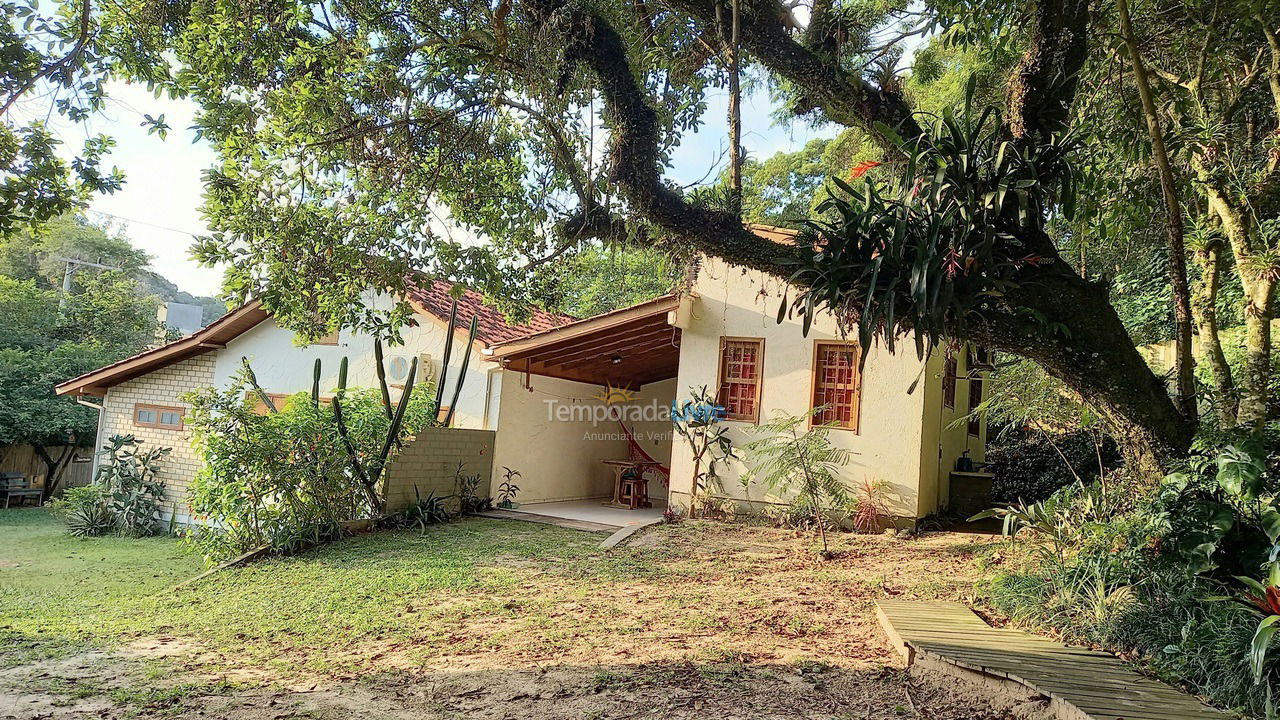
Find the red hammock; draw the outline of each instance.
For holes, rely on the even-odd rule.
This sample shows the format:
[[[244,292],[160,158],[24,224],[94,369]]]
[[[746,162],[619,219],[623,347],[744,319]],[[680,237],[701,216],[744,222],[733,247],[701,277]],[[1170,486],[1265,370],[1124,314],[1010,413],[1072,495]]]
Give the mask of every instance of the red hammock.
[[[635,437],[633,433],[622,420],[619,416],[617,421],[626,437],[628,445],[628,460],[634,462],[658,463],[658,461],[646,452]],[[664,486],[669,486],[670,474],[670,468],[664,465],[658,464],[647,467],[659,475]]]

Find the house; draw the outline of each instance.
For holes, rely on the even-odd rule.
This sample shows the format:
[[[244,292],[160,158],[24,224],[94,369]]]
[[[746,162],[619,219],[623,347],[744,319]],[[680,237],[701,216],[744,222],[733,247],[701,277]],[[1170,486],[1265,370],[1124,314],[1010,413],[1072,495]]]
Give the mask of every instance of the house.
[[[523,509],[554,514],[599,505],[614,494],[616,475],[609,463],[643,453],[670,469],[647,470],[651,515],[667,505],[688,506],[693,471],[690,449],[672,436],[669,408],[703,385],[718,393],[731,437],[740,444],[752,438],[756,424],[778,412],[800,414],[822,405],[830,408],[822,420],[839,424],[830,437],[852,454],[844,475],[851,484],[882,482],[890,512],[907,526],[947,505],[952,468],[963,454],[981,463],[986,432],[982,422],[963,420],[982,397],[984,362],[979,354],[936,354],[920,361],[912,348],[893,353],[879,345],[864,349],[842,335],[831,317],[818,317],[805,338],[798,319],[775,322],[784,282],[706,257],[684,290],[583,320],[537,311],[526,325],[511,325],[470,290],[461,295],[459,317],[481,319],[464,392],[455,411],[455,427],[493,430],[492,466],[518,469]],[[183,393],[202,385],[225,386],[247,356],[266,392],[284,395],[310,389],[313,358],[324,361],[323,387],[333,387],[339,358],[350,357],[349,385],[376,387],[371,338],[345,331],[306,347],[296,347],[292,333],[277,326],[257,303],[249,303],[190,336],[58,385],[58,393],[102,397],[101,438],[130,431],[148,442],[175,448],[163,475],[171,510],[183,518],[183,492],[199,465],[183,426]],[[419,325],[404,332],[405,345],[387,350],[392,382],[397,379],[398,358],[419,356],[436,376],[444,344],[450,285],[436,280],[409,294]],[[753,481],[744,488],[737,480],[747,468],[739,464],[722,473],[729,480],[716,492],[727,501],[753,506],[784,501]],[[786,242],[791,231],[755,226],[757,233]]]

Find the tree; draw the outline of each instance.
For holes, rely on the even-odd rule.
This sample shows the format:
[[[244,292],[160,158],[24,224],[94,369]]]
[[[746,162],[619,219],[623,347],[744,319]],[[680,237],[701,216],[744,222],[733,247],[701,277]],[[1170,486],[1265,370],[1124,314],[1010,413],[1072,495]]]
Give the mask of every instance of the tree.
[[[535,277],[533,294],[541,306],[576,317],[588,317],[629,306],[671,292],[679,281],[681,262],[658,249],[625,247],[601,248],[585,248],[563,262],[542,266]]]
[[[697,125],[707,89],[724,80],[707,66],[715,46],[717,1],[673,0],[661,6],[623,0],[534,0],[328,3],[322,0],[285,0],[249,7],[217,0],[180,4],[128,0],[94,9],[86,36],[114,71],[201,103],[198,130],[218,148],[222,163],[208,172],[205,211],[215,232],[197,247],[202,260],[230,264],[229,287],[237,296],[258,295],[284,322],[306,327],[318,312],[341,324],[377,328],[402,323],[409,309],[370,314],[357,300],[364,287],[401,289],[410,266],[466,280],[492,291],[527,291],[528,269],[565,257],[592,240],[681,245],[803,286],[819,274],[794,275],[798,263],[813,264],[812,242],[834,249],[859,245],[854,226],[817,228],[798,245],[775,245],[744,228],[737,213],[697,202],[667,183],[661,172],[680,133]],[[1080,0],[899,3],[820,2],[806,28],[778,1],[739,2],[739,54],[763,75],[792,115],[857,129],[885,153],[872,182],[908,189],[934,171],[909,161],[926,154],[965,183],[938,206],[915,205],[903,197],[870,211],[846,202],[848,213],[890,212],[867,222],[891,222],[894,208],[981,215],[991,223],[985,229],[938,214],[924,224],[940,231],[896,246],[911,257],[885,258],[884,273],[847,274],[804,301],[890,340],[905,332],[917,336],[921,352],[959,338],[1033,359],[1104,412],[1135,457],[1153,461],[1184,452],[1193,430],[1127,338],[1104,283],[1084,279],[1062,255],[1046,223],[1071,214],[1076,146],[1067,141],[1080,74],[1093,49],[1090,4]],[[965,132],[993,131],[986,163],[1009,157],[1019,183],[1011,203],[991,203],[1007,176],[968,168],[961,136],[915,112],[897,67],[905,42],[930,29],[945,43],[1014,49],[998,116],[957,112]],[[928,277],[938,297],[961,298],[899,314],[897,303],[865,303],[892,274],[906,288],[912,277]],[[434,214],[445,214],[490,242],[442,238]],[[1261,312],[1272,291],[1248,290]]]
[[[98,419],[96,410],[77,404],[74,398],[56,396],[52,390],[56,384],[139,351],[156,337],[154,301],[138,293],[135,283],[113,272],[84,278],[85,291],[65,299],[60,292],[39,288],[34,280],[18,280],[0,275],[0,316],[7,318],[0,326],[0,446],[30,444],[46,466],[45,498],[56,491],[76,447],[90,446],[94,441]]]

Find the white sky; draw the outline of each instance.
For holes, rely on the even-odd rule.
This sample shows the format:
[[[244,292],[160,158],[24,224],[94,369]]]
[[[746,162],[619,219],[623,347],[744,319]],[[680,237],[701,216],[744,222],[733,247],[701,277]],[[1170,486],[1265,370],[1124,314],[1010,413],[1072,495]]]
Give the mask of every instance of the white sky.
[[[221,284],[221,270],[199,266],[188,256],[193,234],[208,232],[199,210],[203,188],[200,172],[216,163],[216,156],[206,142],[193,143],[194,103],[154,97],[144,87],[113,82],[107,86],[110,99],[107,110],[84,127],[50,119],[65,143],[64,152],[77,152],[87,134],[106,134],[114,138],[117,145],[105,164],[118,166],[126,176],[124,187],[115,194],[95,197],[90,205],[91,216],[110,221],[126,232],[133,244],[152,256],[152,268],[187,292],[198,295],[216,295]],[[726,92],[708,97],[708,108],[701,131],[687,136],[675,153],[670,178],[682,184],[714,180],[719,168],[708,174],[714,163],[723,164],[727,145]],[[771,105],[767,95],[755,94],[743,98],[744,144],[749,154],[760,159],[781,151],[797,150],[813,137],[834,135],[834,129],[814,131],[798,124],[792,129],[772,126]],[[171,129],[166,140],[150,134],[142,124],[144,113],[156,116],[162,113]]]

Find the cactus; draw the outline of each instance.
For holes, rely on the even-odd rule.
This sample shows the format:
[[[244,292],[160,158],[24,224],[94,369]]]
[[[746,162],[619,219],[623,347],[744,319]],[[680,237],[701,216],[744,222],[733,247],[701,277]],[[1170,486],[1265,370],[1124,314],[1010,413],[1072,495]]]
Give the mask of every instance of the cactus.
[[[381,512],[382,502],[376,491],[374,482],[370,478],[359,458],[359,454],[349,434],[343,415],[341,401],[346,389],[348,361],[345,356],[340,362],[338,382],[338,387],[332,402],[334,417],[340,438],[350,458],[352,466],[365,491],[367,498],[375,512]]]
[[[380,339],[375,338],[374,343],[374,349],[376,372],[380,387],[384,410],[387,416],[388,420],[392,419],[392,411],[389,388],[386,379],[383,348]]]
[[[311,398],[313,409],[318,410],[320,401],[320,384],[322,369],[322,363],[320,358],[315,359],[313,371],[313,380],[311,392]]]
[[[260,399],[268,409],[270,413],[276,413],[278,410],[271,398],[258,383],[256,376],[247,357],[242,356],[242,365],[246,375],[246,379]]]
[[[459,375],[448,411],[442,424],[445,428],[450,426],[465,379],[465,374],[468,366],[470,355],[470,349],[474,343],[478,328],[478,322],[477,317],[473,315],[469,330],[469,335],[467,345],[468,351],[464,356]],[[437,403],[437,417],[439,406]]]
[[[437,382],[433,421],[438,420],[438,414],[444,398],[444,390],[456,327],[457,311],[458,307],[456,299],[452,304],[447,330],[444,350],[441,362],[441,373]]]

